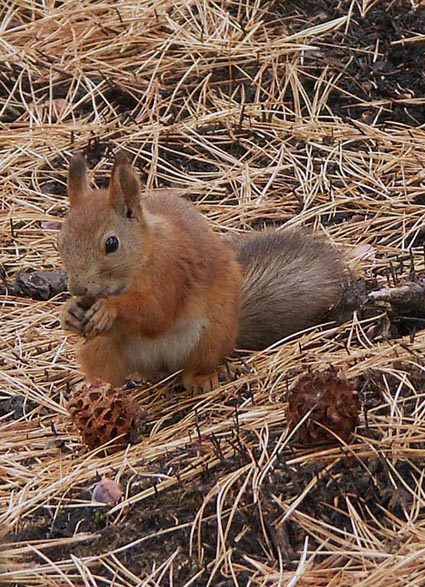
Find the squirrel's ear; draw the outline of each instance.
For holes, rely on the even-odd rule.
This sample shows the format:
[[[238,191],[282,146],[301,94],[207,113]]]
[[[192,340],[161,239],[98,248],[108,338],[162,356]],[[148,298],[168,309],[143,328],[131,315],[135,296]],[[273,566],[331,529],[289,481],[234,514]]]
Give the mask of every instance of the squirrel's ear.
[[[71,205],[75,204],[83,198],[84,198],[88,190],[87,171],[86,161],[81,153],[75,153],[70,161],[67,183],[68,193]]]
[[[111,205],[122,215],[130,218],[135,217],[141,220],[143,215],[140,199],[140,184],[135,170],[128,161],[127,157],[123,152],[119,152],[116,156],[111,178],[109,190],[109,197]]]

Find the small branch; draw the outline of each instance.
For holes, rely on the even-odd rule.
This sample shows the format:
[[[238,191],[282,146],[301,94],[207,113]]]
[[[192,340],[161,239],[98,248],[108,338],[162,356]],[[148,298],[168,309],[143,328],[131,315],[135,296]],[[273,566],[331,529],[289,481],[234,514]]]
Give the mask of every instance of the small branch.
[[[400,312],[406,312],[413,313],[419,317],[424,316],[425,314],[425,285],[419,281],[415,282],[405,282],[404,285],[392,288],[384,288],[379,290],[373,291],[368,294],[368,301],[375,302],[386,302],[391,304],[394,308]]]

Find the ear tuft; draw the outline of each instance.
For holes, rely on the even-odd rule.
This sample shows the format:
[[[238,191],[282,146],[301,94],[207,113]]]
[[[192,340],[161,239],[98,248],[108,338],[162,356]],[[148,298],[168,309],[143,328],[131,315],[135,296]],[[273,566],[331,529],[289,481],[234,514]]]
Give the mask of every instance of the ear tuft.
[[[140,184],[135,169],[131,166],[125,153],[121,151],[116,156],[111,178],[109,192],[109,196],[111,204],[120,214],[128,218],[142,218],[142,212],[140,200]]]
[[[114,167],[115,166],[123,164],[127,164],[130,165],[130,162],[127,154],[124,150],[120,149],[115,155]]]
[[[68,173],[67,186],[69,199],[70,199],[71,206],[76,204],[84,198],[88,190],[87,169],[86,161],[82,153],[78,152],[73,155],[70,161]]]

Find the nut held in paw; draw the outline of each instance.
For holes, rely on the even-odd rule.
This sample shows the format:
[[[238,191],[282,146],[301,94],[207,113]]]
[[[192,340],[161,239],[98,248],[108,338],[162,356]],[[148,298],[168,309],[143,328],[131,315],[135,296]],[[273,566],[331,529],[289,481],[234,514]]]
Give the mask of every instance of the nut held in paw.
[[[342,374],[333,369],[329,369],[325,371],[310,372],[300,378],[292,390],[288,402],[288,418],[289,426],[293,428],[310,412],[306,418],[299,427],[298,432],[299,440],[304,444],[309,444],[321,442],[336,443],[340,437],[343,441],[348,441],[358,422],[358,416],[360,408],[360,400],[357,392]]]
[[[118,388],[114,388],[109,384],[99,380],[96,380],[90,383],[84,382],[74,386],[68,402],[68,409],[73,422],[79,430],[84,442],[92,450],[115,439],[117,440],[107,447],[110,452],[115,451],[131,442],[136,442],[141,411],[137,403],[128,393]]]

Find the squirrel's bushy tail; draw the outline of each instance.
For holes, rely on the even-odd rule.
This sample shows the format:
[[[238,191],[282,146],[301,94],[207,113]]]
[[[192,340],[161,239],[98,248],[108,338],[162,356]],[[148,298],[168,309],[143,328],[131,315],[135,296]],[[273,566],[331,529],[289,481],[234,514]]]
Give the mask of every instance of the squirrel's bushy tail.
[[[347,272],[345,264],[338,252],[323,238],[304,230],[286,229],[280,232],[264,231],[233,240],[231,244],[243,268],[244,276],[241,317],[237,345],[241,349],[262,349],[293,333],[331,319],[330,312],[340,302],[344,286],[347,282]]]

